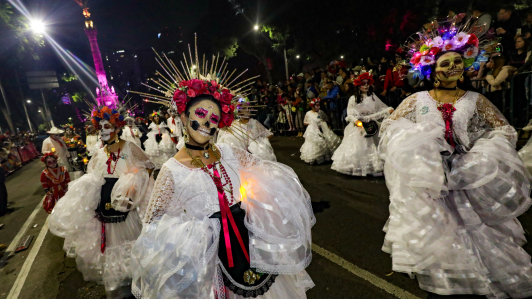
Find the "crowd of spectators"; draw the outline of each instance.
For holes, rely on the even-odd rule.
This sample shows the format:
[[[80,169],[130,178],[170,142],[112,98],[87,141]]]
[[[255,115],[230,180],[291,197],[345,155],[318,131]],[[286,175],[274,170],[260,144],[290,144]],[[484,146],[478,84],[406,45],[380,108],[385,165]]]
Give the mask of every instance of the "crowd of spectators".
[[[303,119],[311,100],[318,97],[322,100],[322,109],[326,112],[332,129],[340,133],[345,125],[344,121],[348,98],[354,93],[353,78],[362,72],[371,71],[375,78],[374,92],[388,105],[395,108],[408,96],[418,91],[428,90],[432,88],[430,81],[414,78],[403,52],[399,50],[392,54],[385,54],[375,61],[370,58],[351,64],[344,61],[334,61],[326,66],[308,69],[298,74],[292,74],[288,80],[269,85],[264,79],[257,81],[251,93],[250,99],[257,101],[261,107],[257,115],[259,121],[276,133],[301,136],[304,131]],[[511,122],[518,126],[524,126],[528,120],[527,110],[531,99],[526,92],[532,92],[532,88],[525,88],[526,84],[531,86],[532,80],[526,79],[532,68],[532,11],[519,17],[513,6],[502,6],[494,18],[485,8],[484,3],[480,2],[473,7],[472,16],[477,18],[477,22],[484,34],[490,32],[500,38],[499,51],[486,58],[477,69],[473,68],[466,73],[472,87],[486,96],[510,119],[510,107],[515,114]],[[509,101],[511,97],[510,85],[513,79],[513,102]]]

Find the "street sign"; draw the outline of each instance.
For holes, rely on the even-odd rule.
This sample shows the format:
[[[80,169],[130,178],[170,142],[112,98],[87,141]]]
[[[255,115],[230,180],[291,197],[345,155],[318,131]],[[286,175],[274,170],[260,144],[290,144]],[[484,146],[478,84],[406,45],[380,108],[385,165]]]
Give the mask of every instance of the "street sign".
[[[57,76],[55,71],[32,71],[30,72],[26,72],[27,77],[30,89],[37,89],[58,88],[59,86]]]

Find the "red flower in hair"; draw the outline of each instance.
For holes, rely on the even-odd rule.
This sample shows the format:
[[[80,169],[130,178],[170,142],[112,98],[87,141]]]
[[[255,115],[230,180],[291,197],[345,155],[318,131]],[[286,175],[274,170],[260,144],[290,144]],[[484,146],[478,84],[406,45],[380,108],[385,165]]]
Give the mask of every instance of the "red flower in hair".
[[[217,87],[215,86],[209,86],[208,89],[210,93],[210,94],[214,94],[213,95],[217,92]]]
[[[217,87],[218,85],[216,81],[215,80],[211,80],[211,82],[210,82],[213,87]]]
[[[222,93],[219,100],[220,100],[221,104],[231,105],[230,104],[233,97],[230,93],[228,89],[223,89]]]
[[[194,90],[190,89],[187,90],[187,95],[192,98],[196,96],[196,94]]]
[[[220,99],[221,95],[220,93],[216,91],[216,92],[213,93],[213,97],[218,100]]]
[[[474,47],[478,47],[479,45],[479,41],[475,34],[471,34],[467,42],[467,44],[471,44],[476,46]]]
[[[186,107],[187,99],[187,95],[185,92],[178,89],[174,94],[173,99],[176,104],[178,112],[179,114],[183,113]]]
[[[420,63],[422,55],[419,52],[417,53],[411,58],[410,63],[414,65],[416,65]]]
[[[441,49],[438,47],[432,47],[429,52],[429,54],[435,56],[441,52]]]
[[[229,108],[229,112],[227,113],[222,113],[221,120],[219,124],[219,128],[222,128],[226,126],[228,127],[231,126],[232,123],[234,119],[234,113],[233,115],[234,110],[234,106],[232,105],[228,106],[224,106]]]
[[[188,81],[182,81],[179,83],[179,87],[188,87]]]
[[[206,87],[206,86],[203,80],[197,79],[193,79],[189,81],[189,83],[188,88],[193,90],[195,93],[197,95],[205,93]]]

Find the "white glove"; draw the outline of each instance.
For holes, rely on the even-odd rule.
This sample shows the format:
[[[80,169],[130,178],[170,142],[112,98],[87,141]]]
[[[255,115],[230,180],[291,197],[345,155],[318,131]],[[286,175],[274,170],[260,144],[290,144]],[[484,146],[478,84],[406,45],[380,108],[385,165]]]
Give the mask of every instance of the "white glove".
[[[346,122],[351,123],[356,123],[357,119],[356,117],[352,115],[349,115],[345,118]]]

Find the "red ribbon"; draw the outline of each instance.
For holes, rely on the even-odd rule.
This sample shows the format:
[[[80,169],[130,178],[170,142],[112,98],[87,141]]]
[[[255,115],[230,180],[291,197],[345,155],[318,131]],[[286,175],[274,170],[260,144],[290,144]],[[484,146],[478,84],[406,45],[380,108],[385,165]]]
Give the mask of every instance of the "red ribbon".
[[[110,153],[109,157],[106,163],[108,167],[107,166],[107,170],[108,174],[113,174],[114,172],[114,168],[112,172],[111,171],[111,164],[113,160],[115,163],[115,167],[116,169],[116,165],[118,158],[119,160],[120,154],[120,149],[119,149],[117,154],[113,153]]]
[[[224,191],[220,176],[218,171],[215,167],[213,171],[214,175],[213,179],[217,189],[220,208],[222,219],[222,223],[225,242],[227,254],[228,262],[230,268],[234,267],[232,251],[231,247],[229,231],[227,221],[228,218],[234,231],[240,245],[249,264],[250,259],[246,248],[243,241],[240,233],[232,215],[225,192]],[[207,167],[212,169],[212,164]]]
[[[130,129],[131,135],[134,137],[136,137],[131,127]]]
[[[454,147],[455,147],[455,145],[453,135],[453,119],[452,121],[453,114],[456,109],[453,105],[449,103],[446,103],[438,107],[438,109],[441,113],[446,126],[445,133],[445,138],[450,145]]]
[[[172,124],[175,125],[176,125],[175,120],[176,119],[172,118]]]
[[[103,254],[105,252],[106,242],[105,225],[105,224],[103,221],[101,224],[101,253]]]

